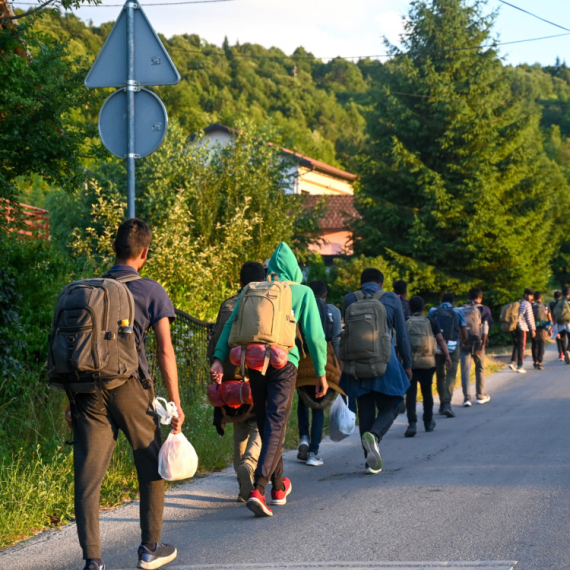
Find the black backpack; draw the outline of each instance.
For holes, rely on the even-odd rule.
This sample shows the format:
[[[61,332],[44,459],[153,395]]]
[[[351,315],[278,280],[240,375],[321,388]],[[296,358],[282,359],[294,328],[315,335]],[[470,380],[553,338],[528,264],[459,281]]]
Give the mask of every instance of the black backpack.
[[[459,323],[458,316],[452,307],[439,307],[435,312],[435,317],[443,337],[445,341],[457,341],[458,337]]]
[[[319,298],[315,297],[319,311],[320,316],[326,341],[329,342],[333,340],[333,318],[332,314],[329,310],[327,303],[323,300]]]
[[[115,388],[136,374],[139,366],[137,345],[133,328],[135,315],[134,298],[124,283],[140,279],[138,274],[131,274],[117,278],[108,276],[77,281],[66,286],[61,293],[56,304],[49,341],[48,376],[52,385],[70,392],[93,392],[97,390]]]

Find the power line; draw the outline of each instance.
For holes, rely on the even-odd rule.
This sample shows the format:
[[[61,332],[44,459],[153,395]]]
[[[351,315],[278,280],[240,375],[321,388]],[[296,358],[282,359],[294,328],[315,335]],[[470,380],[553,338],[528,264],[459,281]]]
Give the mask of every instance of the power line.
[[[188,0],[186,1],[176,2],[154,3],[149,3],[139,4],[142,6],[167,6],[174,5],[197,4],[206,4],[224,2],[232,2],[238,0]],[[118,7],[123,7],[125,4],[86,4],[88,5],[83,5],[79,8],[95,8]],[[37,4],[35,3],[13,1],[15,2],[11,2],[12,5],[17,4],[19,5],[34,6]],[[51,2],[55,0],[50,0]]]
[[[567,31],[570,32],[570,29],[551,21],[545,19],[524,9],[519,7],[504,0],[498,0],[503,4],[507,5],[522,12],[542,21]]]

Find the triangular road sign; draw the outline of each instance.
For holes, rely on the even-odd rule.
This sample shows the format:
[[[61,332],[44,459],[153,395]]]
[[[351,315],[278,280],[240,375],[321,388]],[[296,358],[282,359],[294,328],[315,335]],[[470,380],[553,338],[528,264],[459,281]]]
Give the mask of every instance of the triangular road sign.
[[[134,57],[135,65],[134,80],[141,85],[151,86],[177,84],[180,80],[180,76],[170,57],[138,2],[137,7],[134,11],[134,45],[135,53]],[[127,83],[127,11],[126,4],[133,0],[127,0],[116,22],[88,74],[85,80],[85,84],[88,88],[121,87]]]

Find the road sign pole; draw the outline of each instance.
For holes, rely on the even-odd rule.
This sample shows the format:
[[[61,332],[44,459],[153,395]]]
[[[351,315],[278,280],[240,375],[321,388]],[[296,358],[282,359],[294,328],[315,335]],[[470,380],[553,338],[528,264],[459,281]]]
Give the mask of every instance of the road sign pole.
[[[135,80],[135,60],[134,13],[138,6],[136,2],[129,1],[126,5],[127,9],[127,112],[128,116],[127,127],[127,205],[127,219],[135,218],[135,99],[135,92],[137,89],[137,84]]]

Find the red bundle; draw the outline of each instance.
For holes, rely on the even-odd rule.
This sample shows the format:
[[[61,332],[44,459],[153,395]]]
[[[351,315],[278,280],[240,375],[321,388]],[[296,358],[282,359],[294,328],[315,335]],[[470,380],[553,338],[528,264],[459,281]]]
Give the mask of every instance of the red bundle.
[[[246,352],[245,363],[248,368],[258,371],[262,371],[265,362],[267,346],[262,344],[249,344],[246,348]],[[280,347],[270,346],[270,365],[277,369],[283,368],[288,363],[288,351]],[[230,354],[230,362],[236,366],[241,366],[241,361],[242,347],[238,346],[231,349]]]
[[[211,404],[216,407],[227,405],[233,408],[238,408],[244,404],[253,405],[250,383],[238,380],[228,380],[221,383],[222,384],[212,383],[208,389],[208,397]]]

